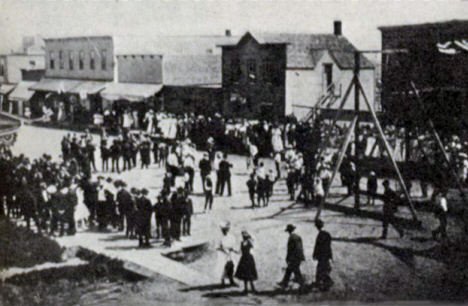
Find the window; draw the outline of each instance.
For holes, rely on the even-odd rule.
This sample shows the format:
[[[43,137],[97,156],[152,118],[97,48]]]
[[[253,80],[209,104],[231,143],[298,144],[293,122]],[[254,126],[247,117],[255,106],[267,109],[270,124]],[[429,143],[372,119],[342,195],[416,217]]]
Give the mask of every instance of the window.
[[[31,67],[35,67],[36,63],[35,61],[29,61],[29,63]]]
[[[333,64],[324,64],[324,82],[327,93],[333,90],[332,86],[333,80]]]
[[[59,52],[59,63],[60,69],[64,69],[63,53],[63,52],[61,49]]]
[[[93,70],[95,69],[95,53],[92,49],[92,51],[90,51],[90,69]]]
[[[251,59],[247,61],[247,65],[248,75],[250,81],[255,81],[257,73],[257,66],[256,61],[255,59]]]
[[[231,61],[231,79],[233,82],[237,82],[240,80],[242,72],[241,69],[240,62],[239,58],[232,58]]]
[[[84,51],[80,50],[79,53],[79,69],[82,70],[84,69]]]
[[[4,76],[4,69],[5,69],[4,67],[5,63],[4,58],[1,58],[0,61],[0,76]]]
[[[106,70],[107,68],[107,63],[106,59],[107,59],[106,53],[107,53],[105,49],[101,50],[101,68],[102,70]]]
[[[55,54],[52,50],[50,53],[50,59],[49,59],[50,61],[49,65],[51,70],[55,69]]]
[[[74,53],[73,51],[69,51],[69,69],[72,70],[74,69]]]

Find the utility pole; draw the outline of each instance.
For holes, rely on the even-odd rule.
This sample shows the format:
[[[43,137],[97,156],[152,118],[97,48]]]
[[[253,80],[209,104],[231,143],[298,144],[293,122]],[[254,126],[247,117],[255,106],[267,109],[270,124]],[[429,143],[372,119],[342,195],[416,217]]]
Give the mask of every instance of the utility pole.
[[[359,186],[360,178],[359,156],[361,152],[359,152],[360,147],[358,143],[359,141],[359,126],[360,100],[359,102],[360,94],[360,89],[358,79],[359,81],[360,61],[360,52],[356,51],[354,54],[355,63],[354,66],[354,74],[353,79],[354,83],[355,105],[355,115],[357,119],[354,131],[354,140],[355,146],[354,144],[355,165],[356,167],[354,179],[355,208],[356,212],[360,210],[360,190]]]

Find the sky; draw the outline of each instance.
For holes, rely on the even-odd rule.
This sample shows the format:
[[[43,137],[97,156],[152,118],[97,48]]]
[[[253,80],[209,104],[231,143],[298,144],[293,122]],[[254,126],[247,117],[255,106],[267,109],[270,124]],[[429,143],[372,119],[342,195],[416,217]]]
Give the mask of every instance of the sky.
[[[175,35],[221,35],[229,28],[234,35],[243,35],[246,31],[261,32],[314,33],[333,33],[333,20],[341,20],[343,24],[343,34],[360,49],[373,50],[381,47],[379,26],[422,23],[455,19],[468,19],[468,0],[237,0],[0,0],[0,53],[6,53],[19,48],[23,36],[61,37],[69,35],[136,35],[140,36]]]

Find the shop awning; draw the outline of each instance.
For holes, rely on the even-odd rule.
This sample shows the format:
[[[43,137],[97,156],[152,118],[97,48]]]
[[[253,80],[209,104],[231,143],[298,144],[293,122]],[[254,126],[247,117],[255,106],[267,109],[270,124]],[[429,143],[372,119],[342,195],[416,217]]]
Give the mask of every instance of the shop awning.
[[[9,98],[10,100],[19,101],[27,101],[32,97],[35,92],[33,90],[29,90],[30,87],[36,84],[36,82],[21,81],[14,90],[10,93]]]
[[[96,94],[103,90],[106,86],[108,83],[104,82],[94,81],[84,81],[82,83],[70,90],[71,93],[74,93],[82,95],[91,94]]]
[[[40,81],[28,89],[31,89],[29,90],[42,91],[62,93],[66,93],[69,92],[74,88],[84,82],[79,80],[56,79],[47,79],[45,78]]]
[[[141,101],[154,95],[162,89],[163,85],[151,84],[145,84],[123,83],[109,83],[106,87],[101,93],[101,96],[105,99],[112,101],[121,100],[127,100],[133,102]]]
[[[17,85],[1,84],[0,89],[0,93],[3,94],[7,94],[12,91],[15,87]]]

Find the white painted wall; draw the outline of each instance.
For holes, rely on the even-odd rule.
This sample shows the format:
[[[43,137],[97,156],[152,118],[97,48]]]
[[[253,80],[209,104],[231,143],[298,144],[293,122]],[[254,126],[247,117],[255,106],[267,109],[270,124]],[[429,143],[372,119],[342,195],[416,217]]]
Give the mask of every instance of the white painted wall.
[[[337,95],[340,91],[341,86],[341,96],[342,98],[353,77],[353,70],[340,70],[330,55],[326,52],[317,64],[315,69],[290,69],[286,70],[286,115],[294,114],[300,120],[309,113],[311,109],[305,108],[314,106],[322,96],[326,89],[323,64],[333,64],[333,80],[336,84],[335,91]],[[360,70],[360,78],[368,98],[374,104],[375,88],[375,74],[374,70]],[[344,109],[354,109],[354,90],[353,88],[344,106]],[[360,105],[360,109],[367,110],[367,106],[361,96]],[[331,108],[338,108],[341,102],[341,97],[334,104]]]

